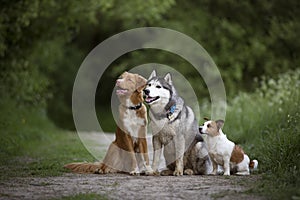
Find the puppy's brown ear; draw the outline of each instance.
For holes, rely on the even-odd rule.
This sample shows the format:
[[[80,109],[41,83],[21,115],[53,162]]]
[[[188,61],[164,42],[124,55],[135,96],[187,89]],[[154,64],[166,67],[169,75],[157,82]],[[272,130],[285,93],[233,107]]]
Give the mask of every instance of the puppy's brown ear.
[[[202,118],[206,121],[207,121],[211,120],[207,117]]]
[[[136,87],[138,91],[141,91],[145,88],[147,81],[145,78],[137,74],[136,75]]]
[[[218,129],[222,128],[224,124],[224,121],[222,120],[217,120],[216,122]]]

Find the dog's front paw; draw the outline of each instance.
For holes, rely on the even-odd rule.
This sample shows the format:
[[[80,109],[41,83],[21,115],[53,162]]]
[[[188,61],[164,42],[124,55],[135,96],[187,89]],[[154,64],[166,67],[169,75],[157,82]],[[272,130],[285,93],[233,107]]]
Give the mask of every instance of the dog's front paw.
[[[135,176],[139,176],[140,174],[140,173],[136,171],[132,171],[128,174]]]
[[[145,175],[147,176],[151,176],[155,175],[155,173],[153,169],[152,169],[150,165],[146,165],[145,168]]]
[[[181,169],[175,169],[174,173],[172,174],[175,176],[182,176],[183,174],[183,170]]]
[[[222,175],[226,176],[230,176],[230,172],[224,172],[224,174]]]
[[[130,175],[139,176],[140,174],[138,169],[136,169],[134,170],[129,173]]]
[[[194,171],[191,169],[188,169],[184,170],[184,175],[194,175]]]
[[[147,176],[151,176],[156,175],[156,172],[150,168],[151,169],[146,169],[145,174]],[[158,172],[157,171],[157,173],[158,173]]]
[[[135,176],[139,176],[140,174],[140,173],[135,171],[131,171],[130,174],[131,175]]]

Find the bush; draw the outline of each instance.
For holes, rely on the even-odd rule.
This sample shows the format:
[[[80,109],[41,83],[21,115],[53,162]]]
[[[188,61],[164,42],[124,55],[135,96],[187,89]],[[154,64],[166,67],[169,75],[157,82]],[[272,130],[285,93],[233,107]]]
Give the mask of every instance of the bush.
[[[242,143],[250,157],[258,159],[260,171],[264,173],[267,183],[264,189],[271,190],[274,197],[281,198],[280,193],[274,191],[285,191],[284,197],[291,196],[295,194],[300,194],[299,188],[300,180],[300,156],[299,152],[300,146],[300,112],[299,108],[300,96],[300,69],[279,75],[277,78],[263,78],[258,89],[253,94],[241,93],[229,103],[224,130],[228,137],[237,143]]]

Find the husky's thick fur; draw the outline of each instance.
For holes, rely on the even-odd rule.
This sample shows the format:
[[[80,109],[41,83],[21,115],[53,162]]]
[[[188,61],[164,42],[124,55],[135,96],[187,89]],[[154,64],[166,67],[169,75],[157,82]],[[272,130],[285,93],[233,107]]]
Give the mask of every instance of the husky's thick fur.
[[[154,151],[152,169],[157,172],[162,149],[162,147],[166,163],[167,169],[160,174],[164,175],[168,175],[172,174],[176,176],[186,174],[207,174],[210,167],[210,162],[207,149],[200,134],[198,132],[198,124],[193,111],[190,107],[186,106],[183,99],[179,97],[173,85],[171,76],[169,73],[163,78],[156,76],[156,71],[154,70],[149,78],[144,92],[146,97],[145,101],[150,107],[149,111],[150,123],[150,128],[152,129],[153,137],[153,147]]]

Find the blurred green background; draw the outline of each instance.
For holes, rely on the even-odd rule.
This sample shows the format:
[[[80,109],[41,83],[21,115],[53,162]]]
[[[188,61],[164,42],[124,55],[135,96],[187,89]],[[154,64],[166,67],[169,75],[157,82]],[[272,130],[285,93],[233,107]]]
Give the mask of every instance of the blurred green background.
[[[239,91],[252,91],[257,85],[255,81],[264,76],[273,77],[283,72],[297,68],[299,63],[300,43],[298,38],[300,31],[300,20],[299,2],[290,0],[284,1],[250,1],[237,2],[232,0],[212,1],[204,0],[200,1],[168,0],[164,1],[152,0],[146,1],[132,0],[125,3],[117,0],[59,1],[51,0],[47,1],[31,0],[24,1],[1,1],[0,28],[0,95],[1,99],[8,98],[16,102],[21,106],[40,108],[45,109],[48,117],[60,127],[70,129],[74,128],[71,110],[71,98],[73,83],[78,69],[85,56],[98,44],[109,37],[122,31],[143,26],[154,26],[170,28],[186,34],[200,43],[212,57],[221,72],[229,98],[236,96]],[[109,111],[104,109],[109,107],[112,88],[115,80],[121,72],[135,66],[149,62],[163,63],[178,69],[184,76],[189,78],[197,94],[203,98],[208,97],[206,87],[201,81],[190,64],[170,53],[156,50],[144,50],[126,54],[115,61],[106,71],[99,84],[102,90],[97,93],[97,105],[101,105],[104,113]]]
[[[72,87],[77,71],[86,55],[98,44],[113,35],[129,29],[148,26],[164,27],[182,32],[199,42],[212,57],[219,69],[225,84],[228,99],[227,122],[224,129],[232,133],[231,137],[235,142],[245,144],[245,148],[253,153],[262,163],[264,173],[276,174],[271,180],[292,189],[291,195],[299,195],[299,156],[300,142],[299,125],[300,57],[300,2],[293,0],[254,1],[250,0],[239,1],[231,0],[202,1],[170,0],[149,0],[145,1],[135,0],[126,1],[116,0],[46,0],[25,0],[21,1],[1,0],[0,13],[0,128],[2,140],[1,155],[14,155],[13,151],[20,151],[27,145],[22,145],[33,138],[43,140],[45,133],[58,128],[65,130],[74,130],[71,106]],[[191,65],[174,54],[157,50],[141,50],[123,55],[112,63],[101,78],[96,96],[97,113],[105,131],[114,131],[114,123],[110,110],[110,98],[114,83],[119,74],[135,66],[151,62],[161,63],[173,67],[184,75],[190,82],[198,96],[201,109],[209,115],[209,98],[207,89]],[[283,179],[275,179],[281,174]]]

